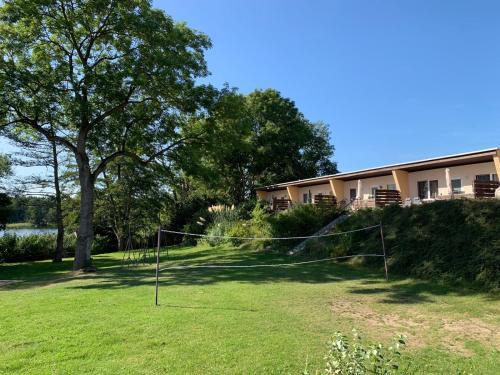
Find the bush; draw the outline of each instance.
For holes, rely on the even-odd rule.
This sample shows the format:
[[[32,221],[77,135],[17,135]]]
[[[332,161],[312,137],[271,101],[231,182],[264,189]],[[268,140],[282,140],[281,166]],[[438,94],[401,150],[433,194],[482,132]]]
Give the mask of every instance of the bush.
[[[9,234],[5,234],[5,235],[0,237],[0,262],[9,261],[13,261],[10,259],[15,259],[16,257],[16,247],[17,237],[14,235]]]
[[[202,208],[195,213],[189,222],[182,227],[182,231],[188,233],[203,234],[208,224],[210,224],[208,220],[210,220],[210,214],[206,208]],[[184,236],[181,242],[187,245],[195,245],[197,241],[197,238],[192,236]]]
[[[403,335],[396,337],[393,344],[388,348],[381,344],[364,345],[359,334],[353,329],[353,337],[352,341],[338,331],[328,345],[328,353],[325,358],[326,362],[325,368],[322,373],[326,375],[354,375],[375,374],[386,375],[407,373],[407,370],[403,370],[400,365],[401,355],[401,351],[406,345]],[[309,373],[306,368],[304,375]]]
[[[319,207],[312,205],[300,205],[292,209],[270,216],[268,220],[271,228],[271,233],[273,237],[284,237],[305,236],[312,235],[341,214],[341,212],[334,208]],[[301,241],[299,240],[295,241],[279,241],[274,245],[284,248],[288,248]]]
[[[30,235],[17,237],[16,246],[17,255],[24,260],[38,260],[49,259],[54,252],[55,244],[55,236],[48,234],[43,235]]]
[[[343,231],[376,224],[382,221],[391,272],[428,279],[457,282],[463,281],[476,283],[489,290],[500,288],[500,238],[500,200],[482,201],[464,200],[439,201],[429,204],[404,208],[395,205],[380,209],[359,210],[346,220],[338,225],[336,230]],[[376,231],[371,233],[361,232],[350,235],[352,241],[342,255],[364,253],[381,252],[380,234]],[[370,259],[366,262],[375,261],[380,264],[377,260]]]
[[[209,208],[210,216],[210,223],[207,229],[206,234],[210,236],[214,236],[217,238],[207,238],[204,240],[212,246],[216,246],[228,241],[219,237],[228,236],[229,229],[239,220],[238,213],[234,207],[235,206],[231,207],[220,205],[217,206],[213,206]]]
[[[303,236],[312,234],[316,232],[340,214],[338,210],[330,208],[310,205],[300,205],[291,210],[289,210],[276,214],[271,214],[267,205],[259,201],[255,205],[251,213],[251,217],[247,220],[248,214],[243,215],[241,210],[225,206],[212,206],[210,210],[210,217],[209,224],[206,231],[206,235],[215,236],[246,237],[280,237]],[[228,241],[224,239],[214,238],[204,240],[213,246],[219,245],[225,242],[229,242],[236,246],[240,245],[246,241],[238,239],[232,239]],[[274,245],[279,249],[281,247],[286,248],[300,241],[275,241]],[[261,241],[260,244],[267,245],[273,241]]]
[[[52,259],[54,255],[56,242],[56,234],[40,234],[24,236],[18,236],[9,234],[0,237],[0,262],[17,262]],[[112,249],[109,239],[104,236],[96,235],[94,239],[92,254],[97,254],[106,252]],[[76,237],[73,235],[67,235],[64,239],[64,255],[68,257],[74,256],[76,244]]]
[[[284,211],[273,216],[270,216],[269,221],[272,227],[273,234],[277,237],[300,236],[312,235],[324,226],[333,220],[339,215],[339,210],[320,207],[312,205],[300,205],[290,210]]]

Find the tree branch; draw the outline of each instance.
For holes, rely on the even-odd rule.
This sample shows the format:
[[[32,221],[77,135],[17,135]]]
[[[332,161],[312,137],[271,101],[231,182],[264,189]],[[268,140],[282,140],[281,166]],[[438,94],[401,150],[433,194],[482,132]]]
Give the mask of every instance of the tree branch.
[[[102,121],[108,117],[124,108],[130,103],[130,99],[135,89],[133,86],[130,86],[127,94],[125,99],[117,105],[115,107],[111,108],[108,110],[99,115],[93,120],[90,123],[90,128]]]
[[[185,137],[181,138],[175,142],[164,148],[156,152],[152,155],[145,159],[134,153],[126,150],[120,150],[115,152],[104,158],[101,162],[96,168],[93,173],[93,178],[95,179],[103,172],[107,165],[117,158],[124,157],[128,157],[142,165],[146,165],[149,164],[159,157],[162,156],[174,148],[184,143],[189,140],[199,139],[199,135],[194,137]]]
[[[38,122],[37,119],[32,119],[22,113],[19,109],[12,105],[8,104],[15,112],[18,118],[14,123],[22,123],[29,126],[46,137],[50,141],[54,141],[65,146],[71,150],[71,151],[76,152],[76,146],[74,145],[68,140],[64,138],[57,136],[47,129],[43,128]],[[12,124],[15,121],[11,121]]]

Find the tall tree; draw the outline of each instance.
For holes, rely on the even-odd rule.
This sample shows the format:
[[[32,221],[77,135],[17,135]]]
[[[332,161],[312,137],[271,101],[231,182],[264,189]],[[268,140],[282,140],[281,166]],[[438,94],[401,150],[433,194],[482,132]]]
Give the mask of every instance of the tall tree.
[[[220,92],[208,118],[201,120],[210,124],[211,131],[207,136],[209,141],[203,149],[184,147],[185,153],[180,161],[180,168],[197,177],[206,186],[214,191],[214,196],[231,204],[239,204],[251,197],[256,186],[290,180],[307,178],[337,172],[336,165],[332,160],[334,148],[331,143],[327,126],[322,123],[313,123],[306,119],[291,100],[282,96],[278,91],[271,89],[253,92],[246,96],[227,88]]]
[[[93,236],[94,195],[96,179],[112,161],[124,156],[145,164],[167,156],[170,151],[187,141],[199,138],[200,134],[192,134],[186,127],[185,114],[198,112],[203,106],[207,88],[195,85],[196,78],[207,74],[203,51],[211,45],[207,36],[175,22],[161,11],[154,9],[148,0],[8,0],[0,8],[0,126],[19,129],[28,128],[36,131],[65,148],[74,155],[77,166],[80,192],[79,223],[74,268],[81,269],[90,265]]]
[[[252,142],[254,151],[251,170],[257,185],[262,185],[292,180],[312,177],[326,173],[333,173],[337,171],[336,165],[331,159],[334,149],[330,142],[327,129],[323,124],[315,124],[306,119],[292,100],[284,97],[277,91],[273,89],[257,90],[248,95],[247,104],[252,121]]]

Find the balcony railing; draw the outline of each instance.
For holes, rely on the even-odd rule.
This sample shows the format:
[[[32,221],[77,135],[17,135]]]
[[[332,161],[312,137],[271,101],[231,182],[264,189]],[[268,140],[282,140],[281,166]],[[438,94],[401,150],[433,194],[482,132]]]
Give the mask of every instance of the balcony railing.
[[[402,203],[400,191],[396,190],[381,189],[375,191],[375,206],[378,207],[384,207],[393,204],[397,204],[401,205]]]
[[[273,211],[283,211],[288,209],[291,208],[291,201],[290,199],[282,198],[278,198],[274,197],[272,203],[272,207],[271,207]]]
[[[327,208],[331,208],[336,207],[337,203],[336,197],[332,195],[327,195],[319,194],[314,196],[314,204],[323,207]]]
[[[480,199],[487,198],[494,198],[495,196],[495,191],[499,186],[500,188],[500,182],[498,181],[485,181],[475,180],[474,183],[474,198]]]

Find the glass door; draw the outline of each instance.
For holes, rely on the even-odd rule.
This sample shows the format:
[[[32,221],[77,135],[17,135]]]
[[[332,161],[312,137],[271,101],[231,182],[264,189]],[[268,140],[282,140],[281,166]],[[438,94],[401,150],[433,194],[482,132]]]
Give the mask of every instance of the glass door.
[[[350,191],[350,200],[352,201],[356,199],[357,195],[357,190],[355,188],[351,188]]]
[[[418,192],[418,197],[421,199],[427,199],[428,197],[428,181],[419,181],[417,182]]]
[[[438,180],[431,180],[429,182],[430,198],[437,198],[438,194]]]

